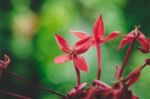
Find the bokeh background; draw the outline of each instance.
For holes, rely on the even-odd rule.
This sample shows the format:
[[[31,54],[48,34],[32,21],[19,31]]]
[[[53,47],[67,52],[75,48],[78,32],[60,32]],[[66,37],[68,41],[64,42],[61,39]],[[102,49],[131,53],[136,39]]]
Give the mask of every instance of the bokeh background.
[[[68,32],[71,29],[85,31],[92,34],[92,28],[93,24],[98,16],[102,13],[103,15],[105,26],[106,31],[106,35],[112,31],[116,30],[122,32],[120,33],[125,34],[134,29],[134,25],[142,25],[141,29],[145,35],[150,37],[150,5],[149,7],[150,1],[146,0],[0,0],[0,56],[2,60],[4,54],[8,54],[11,58],[11,63],[8,69],[21,76],[25,78],[41,85],[45,87],[53,89],[58,91],[62,93],[65,93],[71,89],[75,85],[75,81],[76,77],[72,63],[68,62],[63,64],[54,64],[53,60],[55,56],[62,54],[55,41],[54,36],[56,32],[62,35],[72,44],[77,40],[73,35]],[[102,76],[102,80],[110,85],[115,79],[114,77],[115,73],[115,66],[121,64],[124,55],[126,50],[126,47],[121,50],[117,49],[120,41],[122,37],[120,37],[104,45],[102,49],[103,65]],[[4,89],[37,99],[60,99],[56,95],[50,94],[26,85],[19,81],[17,81],[9,76],[4,74],[0,79],[0,88]],[[143,69],[140,80],[131,88],[137,96],[138,95],[142,99],[150,99],[149,89],[150,91],[150,68]],[[90,84],[96,77],[97,66],[96,61],[95,49],[91,48],[84,56],[88,62],[90,70],[87,74],[82,72],[82,82],[87,82]],[[130,59],[124,75],[128,73],[134,68],[142,64],[143,64],[144,58],[150,56],[150,55],[144,55],[135,49],[134,48],[132,55]],[[0,98],[3,99],[15,99],[15,98],[4,95],[0,93]]]

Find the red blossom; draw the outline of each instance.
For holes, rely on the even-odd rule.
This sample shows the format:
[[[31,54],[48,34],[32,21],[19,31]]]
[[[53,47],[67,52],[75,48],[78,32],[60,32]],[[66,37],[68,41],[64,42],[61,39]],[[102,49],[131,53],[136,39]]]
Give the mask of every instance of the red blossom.
[[[131,43],[133,40],[137,40],[144,49],[149,49],[149,45],[147,39],[143,33],[139,30],[139,27],[137,27],[127,35],[126,34],[121,42],[120,41],[119,49],[123,48],[127,43]]]
[[[9,56],[5,55],[4,56],[4,60],[0,60],[0,76],[1,76],[4,69],[8,69],[7,68],[10,62],[10,60]]]
[[[57,56],[54,61],[58,64],[61,63],[68,61],[73,60],[74,66],[75,66],[79,69],[86,72],[88,71],[88,66],[84,58],[81,56],[79,55],[87,51],[90,47],[91,46],[89,42],[90,38],[88,37],[81,40],[77,42],[73,48],[71,48],[68,42],[61,36],[57,34],[56,33],[55,38],[56,40],[58,45],[60,48],[65,54],[60,56]]]
[[[101,44],[111,40],[119,36],[120,34],[120,32],[116,31],[113,32],[106,37],[104,37],[105,34],[103,21],[102,16],[103,15],[99,16],[95,23],[93,27],[93,35],[92,36],[88,35],[88,33],[80,31],[76,31],[72,30],[70,32],[74,34],[76,36],[81,39],[88,37],[92,38],[91,39],[92,46],[93,45],[97,44],[95,43],[99,44],[101,43]]]

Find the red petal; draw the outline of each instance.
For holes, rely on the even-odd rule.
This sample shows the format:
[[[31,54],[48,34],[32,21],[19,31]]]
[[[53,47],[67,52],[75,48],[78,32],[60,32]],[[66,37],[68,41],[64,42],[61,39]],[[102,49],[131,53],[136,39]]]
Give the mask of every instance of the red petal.
[[[79,41],[75,44],[75,49],[79,55],[80,54],[86,52],[90,47],[92,43],[91,40],[91,39],[92,38],[88,37],[86,38],[85,38]]]
[[[149,45],[148,41],[144,38],[139,38],[137,39],[139,43],[140,43],[143,48],[148,49],[149,49]]]
[[[99,16],[94,25],[93,30],[93,31],[96,41],[98,41],[103,38],[105,32],[104,31],[104,26],[102,16],[103,15]]]
[[[128,43],[132,41],[132,38],[128,38],[126,37],[120,42],[119,49],[121,49]]]
[[[55,57],[54,61],[56,64],[63,63],[70,60],[69,56],[65,55],[63,55]]]
[[[128,75],[126,79],[129,79],[127,80],[128,82],[128,87],[129,87],[138,81],[139,77],[140,77],[141,69],[142,68],[138,68],[132,72]]]
[[[78,88],[76,89],[81,90],[88,85],[86,84],[88,83],[81,83],[78,87]]]
[[[139,99],[137,96],[133,95],[132,94],[132,99]]]
[[[138,29],[139,36],[138,34],[138,38],[145,39],[145,35],[140,31]]]
[[[120,32],[114,31],[116,32],[113,32],[107,36],[104,40],[104,43],[117,37],[120,35]]]
[[[83,71],[88,72],[88,66],[84,58],[79,56],[78,57],[74,57],[73,60],[74,65],[79,69]]]
[[[87,37],[89,37],[89,36],[86,32],[78,31],[70,30],[70,32],[74,34],[76,36],[81,39],[83,39]]]
[[[132,31],[126,35],[124,36],[127,38],[133,38],[137,35],[135,35],[135,31],[134,30]]]
[[[69,52],[70,48],[68,43],[63,37],[58,34],[55,34],[55,38],[57,42],[57,43],[61,50],[67,53]]]

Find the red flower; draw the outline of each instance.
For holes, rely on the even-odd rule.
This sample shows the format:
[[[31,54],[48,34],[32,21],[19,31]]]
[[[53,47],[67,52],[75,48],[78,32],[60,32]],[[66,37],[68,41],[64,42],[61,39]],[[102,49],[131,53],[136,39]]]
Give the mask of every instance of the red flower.
[[[147,40],[143,33],[140,31],[139,32],[139,27],[137,27],[127,35],[125,35],[123,40],[121,42],[119,46],[120,49],[124,47],[126,45],[124,44],[130,43],[134,40],[137,40],[144,49],[148,49],[149,47],[148,41]]]
[[[104,43],[113,39],[120,35],[120,32],[116,31],[113,32],[106,37],[104,37],[105,34],[103,21],[102,16],[103,15],[99,16],[95,23],[93,27],[93,33],[94,35],[93,36],[89,36],[86,32],[79,31],[75,31],[71,30],[70,32],[71,32],[79,38],[82,39],[88,37],[92,38],[91,39],[92,44],[95,45],[97,42],[97,44]]]
[[[10,58],[6,55],[4,55],[4,60],[0,60],[0,76],[1,76],[4,69],[8,69],[7,68],[10,62]]]
[[[87,51],[90,47],[91,46],[89,42],[90,38],[88,37],[81,40],[77,42],[73,48],[71,48],[66,40],[61,36],[57,34],[56,33],[55,38],[56,40],[58,45],[63,52],[66,53],[66,54],[56,57],[54,61],[58,64],[61,63],[68,61],[73,60],[74,66],[75,66],[79,69],[86,72],[88,71],[88,67],[86,62],[84,58],[81,56],[79,55]]]

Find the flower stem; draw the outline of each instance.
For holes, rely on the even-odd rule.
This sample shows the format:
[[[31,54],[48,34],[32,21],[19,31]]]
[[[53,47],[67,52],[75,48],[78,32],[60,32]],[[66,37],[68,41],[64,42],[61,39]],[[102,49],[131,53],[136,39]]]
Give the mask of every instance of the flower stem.
[[[21,77],[8,70],[5,70],[6,73],[18,80],[22,81],[22,82],[27,84],[33,87],[38,88],[49,93],[51,93],[59,96],[64,97],[64,95],[58,92],[51,89],[46,88],[42,87],[39,85],[32,83],[32,82]]]
[[[0,93],[4,94],[15,97],[18,99],[33,99],[25,96],[19,95],[15,93],[11,92],[1,89],[0,88]]]
[[[135,39],[133,39],[129,45],[127,49],[127,51],[123,60],[123,62],[121,66],[121,70],[120,70],[118,79],[121,77],[124,71],[124,69],[128,61],[131,54],[132,48],[135,41]]]
[[[76,83],[78,87],[80,84],[80,73],[79,69],[75,66],[74,65],[77,77],[77,82]]]
[[[101,45],[97,44],[96,46],[97,56],[98,67],[97,74],[97,80],[100,80],[101,72]]]

